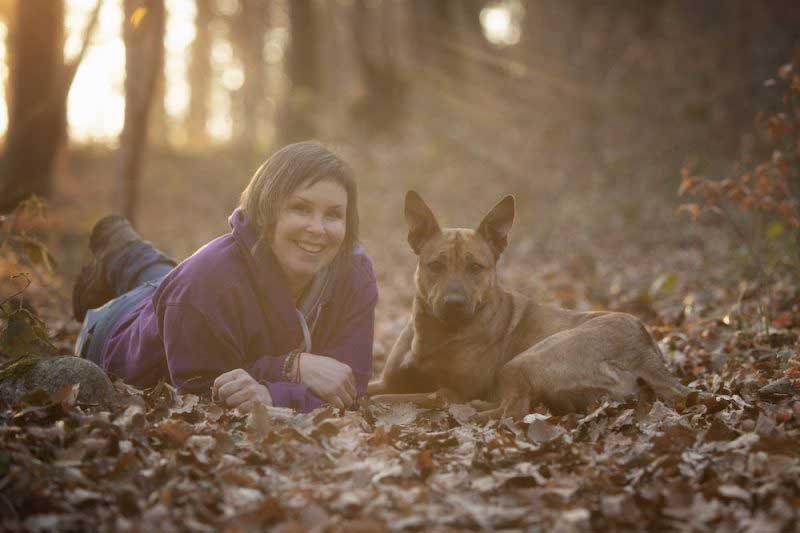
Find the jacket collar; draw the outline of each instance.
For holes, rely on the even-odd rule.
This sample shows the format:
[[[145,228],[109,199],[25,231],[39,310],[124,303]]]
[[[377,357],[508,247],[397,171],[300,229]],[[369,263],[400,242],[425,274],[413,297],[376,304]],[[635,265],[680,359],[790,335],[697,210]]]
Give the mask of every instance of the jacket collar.
[[[296,310],[287,279],[270,246],[259,246],[254,256],[253,250],[258,238],[257,230],[249,221],[241,208],[237,208],[229,217],[229,223],[232,229],[232,233],[260,293],[258,300],[266,320],[272,330],[281,334],[275,337],[281,352],[287,352],[299,346],[303,339],[303,334],[296,314]]]

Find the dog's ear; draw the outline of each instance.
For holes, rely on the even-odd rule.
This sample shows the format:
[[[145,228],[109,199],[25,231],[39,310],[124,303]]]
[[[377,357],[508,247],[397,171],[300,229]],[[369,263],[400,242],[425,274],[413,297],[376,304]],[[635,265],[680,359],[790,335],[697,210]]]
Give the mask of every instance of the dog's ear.
[[[475,231],[484,238],[493,250],[496,258],[500,256],[508,244],[508,236],[514,220],[515,212],[515,200],[513,196],[509,195],[504,198],[489,211]]]
[[[408,241],[413,251],[418,255],[424,243],[432,236],[440,232],[440,227],[435,217],[430,209],[418,193],[412,190],[407,192],[405,200],[405,217],[409,228]]]

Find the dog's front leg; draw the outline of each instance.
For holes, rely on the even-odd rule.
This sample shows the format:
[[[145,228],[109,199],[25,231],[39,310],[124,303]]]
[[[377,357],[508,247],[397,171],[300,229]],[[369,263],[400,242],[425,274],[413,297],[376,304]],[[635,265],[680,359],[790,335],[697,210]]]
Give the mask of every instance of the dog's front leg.
[[[442,404],[437,392],[429,393],[411,393],[389,394],[379,394],[370,398],[372,401],[384,404],[411,403],[424,407],[434,407]]]
[[[502,405],[480,411],[471,417],[470,421],[478,424],[482,424],[492,420],[503,418],[505,409]]]
[[[501,404],[498,402],[493,402],[485,400],[480,399],[471,400],[468,404],[479,412],[485,411],[497,408]]]
[[[367,390],[367,396],[372,397],[378,395],[384,394],[386,391],[386,385],[383,379],[379,377],[379,379],[369,382]]]
[[[367,395],[371,397],[378,395],[388,395],[418,393],[430,394],[437,390],[437,383],[429,378],[430,376],[420,371],[412,360],[411,348],[414,335],[413,325],[410,321],[395,343],[387,359],[379,378],[372,381],[368,384]]]
[[[410,319],[409,321],[394,344],[387,358],[379,378],[368,383],[367,395],[371,396],[393,392],[397,392],[398,374],[402,373],[401,367],[410,349],[413,336],[413,326]]]
[[[373,401],[386,404],[407,403],[413,403],[421,407],[428,408],[432,408],[441,407],[447,403],[453,403],[459,400],[458,396],[453,390],[442,388],[434,392],[418,393],[384,394],[371,397]]]
[[[530,397],[525,393],[510,399],[508,398],[499,403],[476,401],[471,402],[471,405],[479,411],[470,419],[476,423],[484,423],[494,419],[509,418],[520,419],[527,413],[530,403]]]

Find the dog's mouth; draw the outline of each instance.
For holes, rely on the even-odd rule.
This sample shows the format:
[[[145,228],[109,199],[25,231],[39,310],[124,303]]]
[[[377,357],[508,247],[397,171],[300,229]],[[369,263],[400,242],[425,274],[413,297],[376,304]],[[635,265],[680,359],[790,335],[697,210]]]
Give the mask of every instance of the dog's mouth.
[[[470,308],[465,306],[461,307],[442,306],[438,309],[434,305],[433,313],[435,317],[446,325],[451,328],[456,328],[469,322],[474,317],[474,312]]]
[[[439,320],[444,324],[447,329],[452,330],[456,330],[466,325],[471,317],[466,315],[462,316],[450,316],[440,317]]]

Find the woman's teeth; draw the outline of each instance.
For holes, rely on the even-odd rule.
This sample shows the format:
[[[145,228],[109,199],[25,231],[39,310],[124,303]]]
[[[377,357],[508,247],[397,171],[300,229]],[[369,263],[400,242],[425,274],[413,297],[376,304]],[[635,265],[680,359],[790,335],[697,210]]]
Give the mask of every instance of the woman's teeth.
[[[324,246],[317,244],[305,243],[298,241],[296,241],[297,246],[303,250],[309,253],[318,253],[323,250]]]

